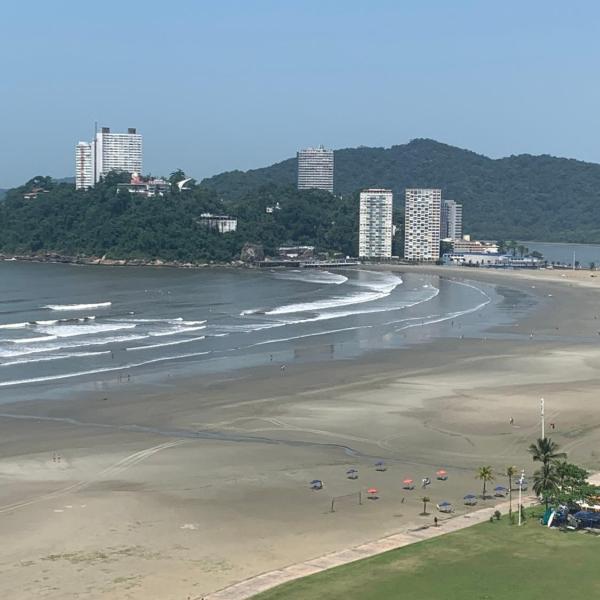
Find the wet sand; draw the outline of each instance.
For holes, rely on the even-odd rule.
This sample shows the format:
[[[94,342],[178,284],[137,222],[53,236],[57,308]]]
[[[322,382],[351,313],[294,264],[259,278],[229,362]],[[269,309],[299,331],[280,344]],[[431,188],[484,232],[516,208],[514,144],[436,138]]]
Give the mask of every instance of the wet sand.
[[[189,379],[156,386],[131,385],[57,402],[24,402],[0,407],[0,530],[4,542],[0,555],[0,595],[12,598],[195,598],[250,576],[430,522],[434,516],[420,517],[422,490],[403,491],[402,479],[432,477],[427,493],[433,504],[445,499],[454,502],[458,512],[464,511],[462,496],[482,491],[474,470],[489,463],[499,472],[511,464],[533,470],[525,448],[539,435],[539,397],[546,398],[547,424],[556,423],[551,434],[574,460],[594,470],[600,469],[600,419],[596,407],[600,365],[597,279],[575,272],[504,273],[449,269],[445,275],[490,281],[537,296],[538,305],[512,325],[499,327],[478,338],[449,337],[401,350],[371,353],[358,360],[289,365],[283,376],[278,365],[199,379]],[[308,481],[321,478],[326,486],[320,491],[309,490]],[[347,480],[345,473],[350,466],[359,469],[359,480]],[[449,471],[448,482],[434,479],[438,467]],[[377,486],[379,499],[367,500],[365,490]],[[373,463],[384,459],[387,470],[377,472]]]

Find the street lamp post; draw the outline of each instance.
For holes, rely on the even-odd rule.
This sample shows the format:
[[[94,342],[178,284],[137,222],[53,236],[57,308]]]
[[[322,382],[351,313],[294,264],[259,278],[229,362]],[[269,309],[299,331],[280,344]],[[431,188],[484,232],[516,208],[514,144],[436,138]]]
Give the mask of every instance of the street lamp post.
[[[541,398],[541,436],[543,440],[545,437],[545,403],[544,398]]]
[[[522,522],[522,487],[524,480],[524,470],[522,470],[521,475],[518,481],[519,485],[519,503],[518,501],[519,509],[518,522],[518,526],[521,526]]]

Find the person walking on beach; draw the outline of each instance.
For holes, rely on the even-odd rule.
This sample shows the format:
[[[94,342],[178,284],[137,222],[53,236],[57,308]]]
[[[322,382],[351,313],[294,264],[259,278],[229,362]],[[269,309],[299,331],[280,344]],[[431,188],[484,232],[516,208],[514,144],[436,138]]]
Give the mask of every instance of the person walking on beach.
[[[514,424],[514,418],[511,416],[509,419],[509,424],[512,425]]]
[[[280,371],[281,369],[281,374],[283,375],[285,374],[286,366],[284,363],[282,366],[281,364]]]

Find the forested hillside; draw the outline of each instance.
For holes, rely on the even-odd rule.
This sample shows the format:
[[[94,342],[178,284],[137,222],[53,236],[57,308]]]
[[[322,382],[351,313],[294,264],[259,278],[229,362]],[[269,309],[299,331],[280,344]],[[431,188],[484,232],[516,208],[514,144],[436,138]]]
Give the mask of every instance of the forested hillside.
[[[388,187],[394,191],[396,208],[402,213],[404,189],[408,187],[440,187],[443,191],[443,196],[464,203],[464,231],[485,239],[523,239],[545,241],[600,242],[600,165],[573,160],[546,156],[519,155],[495,160],[472,152],[426,139],[419,139],[386,149],[362,147],[335,151],[335,193],[345,195],[366,187]],[[275,180],[283,184],[294,185],[296,176],[296,158],[269,167],[245,172],[228,172],[203,180],[202,185],[217,192],[226,201],[232,201]]]
[[[245,172],[229,172],[207,179],[181,193],[175,185],[172,192],[164,197],[146,198],[123,191],[117,194],[117,183],[130,180],[128,174],[110,174],[103,183],[88,191],[76,191],[73,184],[37,176],[23,186],[8,191],[0,206],[0,254],[30,254],[50,252],[66,255],[182,261],[227,261],[238,258],[244,243],[262,244],[267,254],[274,254],[279,245],[296,244],[315,245],[319,250],[357,255],[358,191],[366,187],[389,187],[395,191],[394,221],[399,227],[394,243],[394,253],[401,253],[404,188],[409,187],[441,187],[445,197],[464,203],[464,231],[483,239],[516,239],[600,243],[600,165],[546,156],[514,156],[497,160],[429,140],[415,140],[409,144],[388,148],[361,148],[340,150],[335,152],[335,184],[337,197],[322,191],[296,191],[296,159],[292,159],[261,169]],[[206,229],[198,220],[203,211],[238,217],[238,232],[222,235]],[[38,186],[48,191],[28,200],[23,196]],[[184,177],[180,171],[171,177]]]
[[[146,198],[123,191],[117,193],[117,183],[130,179],[127,174],[111,174],[100,184],[88,191],[76,191],[73,185],[57,182],[48,177],[37,177],[21,187],[9,191],[5,200],[0,206],[0,253],[17,254],[56,253],[69,256],[89,256],[119,259],[160,259],[170,261],[228,261],[239,258],[241,248],[246,242],[262,244],[267,253],[275,255],[278,245],[301,244],[315,245],[321,250],[352,254],[356,253],[358,201],[350,196],[342,202],[326,192],[313,190],[300,192],[295,189],[272,186],[251,192],[225,206],[214,191],[197,186],[180,193],[175,185],[171,194],[161,197]],[[199,222],[200,215],[206,212],[220,214],[227,213],[238,217],[238,229],[236,233],[220,234],[209,230]],[[49,190],[33,199],[24,199],[24,194],[37,186]],[[273,213],[267,212],[267,207],[273,207]]]

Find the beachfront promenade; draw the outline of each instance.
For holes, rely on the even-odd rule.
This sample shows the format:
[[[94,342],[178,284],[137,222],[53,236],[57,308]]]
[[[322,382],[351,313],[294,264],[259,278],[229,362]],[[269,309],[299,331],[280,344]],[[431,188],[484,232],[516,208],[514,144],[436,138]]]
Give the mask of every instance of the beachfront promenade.
[[[197,597],[193,600],[244,600],[284,583],[375,555],[466,528],[470,526],[488,521],[497,509],[504,515],[509,511],[509,501],[504,501],[496,505],[448,517],[434,512],[426,518],[423,525],[350,548],[326,554],[322,556],[255,576],[210,594]],[[538,502],[535,497],[528,496],[522,500],[525,508],[535,506]],[[589,479],[595,484],[600,484],[600,473]],[[433,525],[433,517],[438,515],[439,523],[437,527]],[[517,504],[513,497],[513,510],[517,510]]]

